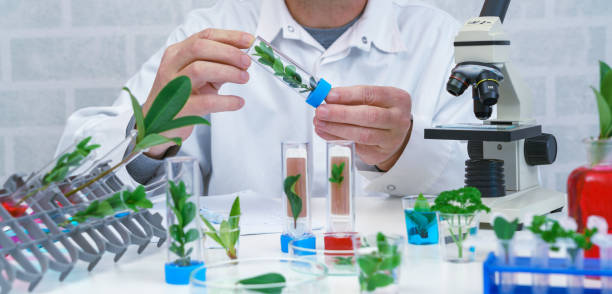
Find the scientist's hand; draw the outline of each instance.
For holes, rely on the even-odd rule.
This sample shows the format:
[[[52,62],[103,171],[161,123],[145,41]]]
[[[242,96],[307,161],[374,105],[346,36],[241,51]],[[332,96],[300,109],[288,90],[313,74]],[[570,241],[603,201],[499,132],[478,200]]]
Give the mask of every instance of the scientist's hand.
[[[192,84],[192,93],[186,105],[177,117],[192,115],[203,116],[214,112],[231,111],[238,110],[244,105],[244,101],[241,97],[229,95],[219,95],[218,91],[224,83],[231,83],[244,84],[250,79],[247,70],[251,64],[250,57],[240,50],[249,47],[254,38],[251,34],[243,32],[208,28],[195,34],[183,41],[168,47],[163,56],[151,91],[148,98],[143,107],[145,116],[157,95],[165,85],[176,77],[184,75],[190,77]],[[194,127],[186,127],[162,133],[168,137],[180,137],[185,141],[190,135]],[[160,158],[172,144],[166,144],[151,148],[147,156]]]
[[[370,86],[334,87],[326,99],[327,104],[323,104],[317,108],[314,123],[316,133],[325,140],[350,140],[355,142],[356,153],[366,164],[375,165],[380,169],[384,171],[391,169],[402,153],[409,140],[412,127],[411,102],[411,96],[406,91],[391,87]]]

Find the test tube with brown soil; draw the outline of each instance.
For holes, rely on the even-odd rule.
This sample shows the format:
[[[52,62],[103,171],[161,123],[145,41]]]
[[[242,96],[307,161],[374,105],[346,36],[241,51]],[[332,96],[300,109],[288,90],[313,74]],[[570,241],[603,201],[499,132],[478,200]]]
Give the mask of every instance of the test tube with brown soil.
[[[311,233],[310,208],[309,179],[309,143],[282,142],[282,162],[283,166],[282,173],[283,193],[282,197],[283,209],[285,216],[285,221],[284,232],[294,237]],[[288,193],[293,193],[301,199],[301,209],[296,220],[294,217],[292,207],[289,201]],[[297,180],[290,186],[287,192],[285,185],[289,177],[294,179],[298,176]]]
[[[327,232],[353,232],[355,223],[354,202],[354,162],[353,158],[354,150],[354,143],[350,141],[329,141],[327,144],[327,173],[328,177],[327,214]]]

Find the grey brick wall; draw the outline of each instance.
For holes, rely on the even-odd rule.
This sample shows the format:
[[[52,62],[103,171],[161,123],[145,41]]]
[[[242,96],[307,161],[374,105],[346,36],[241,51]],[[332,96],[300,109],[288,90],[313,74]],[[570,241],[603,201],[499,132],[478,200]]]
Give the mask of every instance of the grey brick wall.
[[[76,109],[92,105],[108,105],[114,100],[126,79],[137,71],[140,65],[163,44],[168,33],[183,20],[186,13],[193,8],[211,5],[216,0],[101,0],[0,0],[0,181],[11,172],[24,172],[32,170],[48,161],[68,115]],[[512,59],[533,91],[537,118],[545,130],[556,134],[560,145],[558,163],[542,168],[544,185],[564,191],[566,178],[572,169],[584,162],[585,154],[581,139],[597,134],[596,107],[589,86],[598,83],[597,60],[612,61],[612,0],[513,0],[505,24],[513,42]],[[483,0],[424,0],[442,8],[461,21],[478,14]]]

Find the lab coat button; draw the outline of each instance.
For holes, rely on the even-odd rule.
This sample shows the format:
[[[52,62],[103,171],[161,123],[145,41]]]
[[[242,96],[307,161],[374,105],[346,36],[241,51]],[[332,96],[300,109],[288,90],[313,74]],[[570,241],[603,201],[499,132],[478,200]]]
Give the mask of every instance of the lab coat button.
[[[362,39],[361,38],[363,44],[367,44],[368,42],[368,40],[366,36],[363,36]]]
[[[287,28],[289,32],[294,32],[294,27],[290,25],[287,27]]]
[[[385,188],[389,191],[393,191],[397,188],[393,185],[389,185]]]

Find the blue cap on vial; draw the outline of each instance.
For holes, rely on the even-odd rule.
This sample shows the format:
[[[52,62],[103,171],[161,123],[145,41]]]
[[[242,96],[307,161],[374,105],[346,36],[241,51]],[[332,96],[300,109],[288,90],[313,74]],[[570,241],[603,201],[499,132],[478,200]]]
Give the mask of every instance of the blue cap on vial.
[[[329,93],[331,89],[331,84],[330,84],[322,78],[318,81],[316,88],[311,92],[306,100],[307,103],[315,108],[317,108],[325,99]]]
[[[165,272],[165,279],[166,283],[176,285],[185,285],[189,284],[190,275],[193,271],[202,266],[204,263],[200,261],[191,261],[191,264],[188,266],[178,266],[174,264],[167,263],[164,268]],[[196,277],[201,279],[201,276]],[[201,273],[198,274],[202,275]]]

